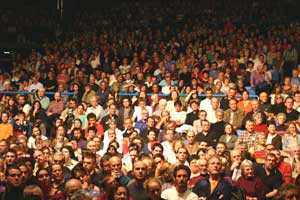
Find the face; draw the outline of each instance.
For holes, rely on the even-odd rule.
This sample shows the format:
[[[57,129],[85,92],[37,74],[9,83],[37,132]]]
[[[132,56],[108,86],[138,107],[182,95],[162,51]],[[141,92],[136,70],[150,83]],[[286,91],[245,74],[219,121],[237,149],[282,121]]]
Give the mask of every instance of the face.
[[[234,111],[237,109],[237,104],[235,100],[230,100],[229,105],[230,109]]]
[[[16,154],[12,152],[7,152],[5,159],[7,164],[13,164],[16,160]]]
[[[226,125],[224,131],[225,129],[225,134],[230,134],[231,135],[233,130],[231,125]]]
[[[247,132],[252,133],[253,133],[254,129],[254,122],[248,121],[247,121],[245,126],[247,131]]]
[[[195,139],[195,135],[194,132],[190,131],[188,131],[187,134],[187,136],[186,136],[189,143],[189,144],[193,144]]]
[[[57,164],[54,164],[52,167],[52,172],[51,170],[52,177],[56,180],[62,180],[63,178],[63,171],[61,166]]]
[[[7,182],[8,184],[14,187],[17,187],[21,185],[21,179],[22,181],[21,175],[22,177],[20,170],[18,169],[11,169],[8,171]]]
[[[179,148],[177,152],[177,157],[179,161],[184,162],[185,162],[188,156],[187,150],[184,148]]]
[[[116,157],[114,157],[109,161],[110,163],[110,168],[112,172],[116,172],[120,173],[121,172],[122,164],[121,159]]]
[[[93,170],[95,166],[95,162],[94,164],[95,161],[91,158],[86,157],[85,159],[84,157],[83,164],[84,169],[85,169],[89,172],[93,171]]]
[[[245,170],[243,172],[245,177],[248,178],[253,177],[254,176],[254,172],[253,167],[249,165],[250,166],[245,166],[243,170]]]
[[[160,199],[161,191],[161,187],[159,183],[157,182],[153,182],[155,181],[148,183],[147,192],[148,197],[152,200],[158,200]]]
[[[285,105],[287,109],[292,109],[293,107],[293,99],[292,98],[288,98],[287,100],[286,98]]]
[[[147,172],[147,168],[146,164],[141,161],[138,161],[134,163],[133,174],[135,178],[135,179],[139,180],[143,180],[146,176]]]
[[[209,122],[205,121],[204,121],[200,124],[202,124],[202,130],[206,132],[208,132],[210,128],[210,126]]]
[[[129,196],[126,188],[124,187],[126,186],[122,186],[118,187],[118,188],[114,195],[114,200],[128,200],[129,198]]]
[[[175,177],[175,185],[179,187],[187,187],[188,179],[189,181],[188,172],[186,170],[182,169],[180,170],[178,170]]]
[[[208,171],[211,175],[215,175],[219,174],[219,173],[221,170],[221,162],[218,158],[214,157],[215,158],[211,158],[208,164]]]
[[[226,150],[226,148],[224,144],[218,144],[216,147],[216,153],[219,155],[223,155],[223,154]]]
[[[268,156],[265,161],[265,167],[269,170],[275,169],[274,168],[276,164],[276,157],[270,156]]]
[[[258,111],[259,110],[259,106],[258,101],[252,101],[251,103],[253,111]]]

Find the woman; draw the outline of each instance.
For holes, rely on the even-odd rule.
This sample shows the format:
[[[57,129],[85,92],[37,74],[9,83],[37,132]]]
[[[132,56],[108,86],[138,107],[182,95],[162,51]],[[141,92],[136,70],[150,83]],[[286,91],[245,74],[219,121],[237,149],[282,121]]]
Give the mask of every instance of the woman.
[[[48,118],[45,111],[42,107],[40,102],[37,100],[33,102],[33,105],[30,111],[29,112],[29,121],[33,123],[38,119],[41,119],[39,120],[46,122]]]
[[[147,136],[148,141],[144,146],[142,151],[146,154],[151,154],[152,145],[157,141],[157,138],[156,133],[154,129],[152,129],[148,131]]]
[[[170,112],[176,111],[175,110],[174,104],[178,99],[179,101],[179,95],[177,91],[172,91],[169,96],[168,101],[167,99],[166,110]]]
[[[242,94],[242,99],[238,102],[237,107],[241,110],[243,111],[244,115],[244,116],[248,113],[252,111],[252,105],[250,100],[249,99],[249,92],[247,91],[243,91]]]
[[[131,200],[130,195],[129,197],[129,192],[128,188],[124,185],[119,185],[117,186],[109,193],[108,198],[110,200]]]
[[[230,150],[234,149],[234,147],[238,137],[237,136],[235,133],[235,130],[234,130],[232,125],[230,123],[226,123],[228,124],[225,124],[224,129],[224,135],[223,135],[220,137],[219,142],[223,142],[225,143],[228,150]]]
[[[5,109],[7,113],[8,112],[10,115],[10,116],[15,117],[18,113],[18,109],[16,103],[16,101],[14,97],[11,96],[9,97],[8,98],[7,104]]]
[[[71,170],[79,163],[75,160],[74,159],[75,157],[72,147],[68,146],[63,146],[65,147],[62,147],[61,151],[64,156],[65,161],[64,162],[64,166],[68,168],[70,170]]]
[[[257,132],[263,132],[265,134],[269,133],[268,132],[268,128],[267,124],[263,123],[263,120],[262,115],[259,111],[258,113],[253,114],[254,121],[255,123],[254,130]]]
[[[45,197],[45,199],[52,199],[57,198],[57,200],[63,200],[64,198],[63,194],[62,192],[58,192],[51,187],[51,180],[50,173],[47,169],[43,168],[40,168],[36,173],[36,179],[37,183],[41,188]]]
[[[294,147],[298,146],[300,143],[300,136],[296,131],[296,124],[292,122],[288,125],[288,129],[284,136],[282,138],[283,147],[283,151],[287,152],[291,152],[291,149]]]
[[[82,123],[82,127],[86,127],[87,121],[87,115],[85,113],[86,109],[85,111],[85,107],[84,104],[79,104],[75,112],[75,114],[74,114],[76,119],[80,119],[80,120]]]
[[[265,197],[264,188],[263,190],[264,186],[262,179],[259,177],[254,175],[253,163],[249,160],[244,160],[241,164],[241,170],[242,176],[237,180],[236,185],[240,187],[246,191],[246,197],[249,198],[255,198],[258,200],[262,200],[266,199]]]

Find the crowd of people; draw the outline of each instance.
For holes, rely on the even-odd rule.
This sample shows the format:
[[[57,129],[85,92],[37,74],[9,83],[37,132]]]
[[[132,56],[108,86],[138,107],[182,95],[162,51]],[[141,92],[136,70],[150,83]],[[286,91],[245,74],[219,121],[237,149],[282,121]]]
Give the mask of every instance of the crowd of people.
[[[26,26],[34,23],[47,26],[56,36],[51,38],[48,34],[40,36],[39,41],[44,41],[40,49],[32,49],[29,54],[16,52],[10,72],[3,66],[0,70],[0,200],[16,199],[25,200],[33,199],[50,200],[58,199],[77,200],[81,199],[106,200],[184,200],[218,200],[242,199],[251,200],[300,199],[299,189],[300,183],[300,73],[300,25],[288,20],[274,1],[238,1],[225,7],[221,1],[202,2],[177,0],[169,4],[165,1],[137,2],[128,2],[99,13],[79,13],[67,30],[58,33],[53,22],[41,23],[18,18],[17,22],[24,21]],[[19,40],[24,42],[32,39],[29,27],[25,35],[20,28]],[[6,18],[1,17],[1,24],[12,24]]]

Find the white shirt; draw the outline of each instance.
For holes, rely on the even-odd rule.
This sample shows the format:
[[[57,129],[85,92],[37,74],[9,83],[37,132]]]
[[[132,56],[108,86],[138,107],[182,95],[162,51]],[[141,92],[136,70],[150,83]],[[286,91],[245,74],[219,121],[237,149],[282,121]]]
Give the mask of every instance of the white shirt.
[[[172,164],[173,164],[177,162],[176,156],[172,149],[172,144],[167,141],[165,141],[161,143],[164,149],[163,154],[167,159],[168,162]]]
[[[96,115],[96,119],[98,120],[102,120],[101,119],[103,115],[104,110],[103,109],[101,105],[97,105],[97,106],[96,108],[92,107],[88,107],[86,113],[86,115],[90,113],[94,113]]]
[[[211,108],[211,99],[205,98],[205,99],[201,101],[200,106],[200,110],[205,110],[207,113]]]
[[[123,136],[123,132],[121,130],[117,129],[115,129],[116,135],[116,140],[119,144],[119,148],[116,150],[120,153],[122,153]],[[103,149],[102,149],[104,153],[107,151],[109,144],[110,140],[109,142],[108,130],[107,129],[104,133],[103,144]]]
[[[198,200],[198,196],[189,189],[188,189],[183,193],[178,193],[175,187],[172,187],[172,188],[164,190],[161,195],[161,198],[163,198],[167,200]]]

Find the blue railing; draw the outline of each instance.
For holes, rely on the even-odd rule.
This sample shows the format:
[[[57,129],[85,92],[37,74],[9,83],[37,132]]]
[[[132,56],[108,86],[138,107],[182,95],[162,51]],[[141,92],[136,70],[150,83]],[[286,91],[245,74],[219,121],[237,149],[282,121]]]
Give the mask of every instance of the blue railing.
[[[25,95],[29,94],[33,94],[36,92],[20,91],[0,91],[0,94],[25,94]],[[122,92],[117,95],[122,96],[137,96],[140,94],[138,93],[122,93]],[[60,94],[65,95],[72,95],[76,94],[76,92],[72,92],[68,91],[67,92],[63,92]],[[227,95],[223,94],[213,94],[214,97],[224,97]],[[156,94],[156,95],[164,97],[168,97],[170,95],[168,94]],[[252,98],[256,98],[259,96],[252,94],[250,94],[249,96],[250,100]],[[56,93],[54,92],[46,92],[46,95],[53,95]],[[185,97],[189,95],[185,93],[186,94],[179,94],[180,97]],[[198,97],[206,97],[206,95],[204,94],[198,94]],[[147,93],[147,96],[151,96],[154,94],[150,93]],[[240,95],[236,97],[241,97]]]

